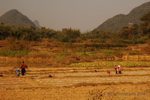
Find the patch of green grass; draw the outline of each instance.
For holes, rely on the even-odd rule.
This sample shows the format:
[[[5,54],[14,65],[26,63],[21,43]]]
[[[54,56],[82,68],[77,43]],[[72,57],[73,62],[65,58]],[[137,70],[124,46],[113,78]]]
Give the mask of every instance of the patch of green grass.
[[[58,61],[66,55],[71,53],[67,52],[62,52],[64,53],[60,53],[59,56],[56,57],[56,61]]]
[[[116,52],[120,53],[128,53],[130,51],[128,50],[121,50]]]
[[[29,55],[27,54],[31,51],[0,51],[0,56],[10,56],[14,57],[16,56]]]
[[[150,62],[148,61],[121,61],[123,62],[117,61],[103,61],[99,62],[90,62],[76,63],[70,64],[70,66],[75,67],[114,67],[116,65],[120,65],[122,67],[130,67],[145,66],[150,66]]]
[[[76,52],[75,55],[82,55],[90,57],[92,56],[88,55],[92,52],[85,52],[87,53],[80,52]]]
[[[46,51],[38,51],[40,52],[31,51],[31,52],[27,54],[31,57],[52,57],[53,55],[53,57],[57,54],[52,52]]]
[[[88,57],[92,57],[91,56],[85,53],[86,54],[81,54]]]
[[[99,53],[103,54],[107,56],[111,56],[115,55],[114,51],[115,53],[115,50],[109,50],[111,49],[107,50],[109,49],[103,49],[99,51],[93,50],[95,51],[87,51],[86,54],[87,55],[91,56],[89,55],[91,54],[95,54]],[[82,52],[77,52],[74,54],[79,55],[84,55],[84,53]]]
[[[137,55],[137,53],[133,53],[135,52],[131,53],[129,54],[131,55]]]
[[[61,57],[66,55],[70,53],[66,53],[64,52],[59,55]]]
[[[60,53],[56,58],[56,61],[58,61],[68,54],[72,54],[74,53],[66,52],[62,52],[64,53]],[[75,54],[78,55],[82,55],[86,56],[91,57],[89,54],[79,53]]]
[[[114,50],[103,49],[103,50],[100,51],[100,52],[105,54],[106,56],[110,56],[114,55],[114,52],[113,54]]]
[[[38,45],[37,45],[33,45],[33,47],[43,47]]]

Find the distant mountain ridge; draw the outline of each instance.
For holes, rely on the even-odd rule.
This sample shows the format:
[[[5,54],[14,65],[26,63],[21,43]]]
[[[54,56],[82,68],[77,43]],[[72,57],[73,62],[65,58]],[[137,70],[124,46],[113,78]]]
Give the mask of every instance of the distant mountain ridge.
[[[131,11],[130,13],[126,15],[122,14],[117,15],[112,18],[109,19],[104,22],[95,29],[102,30],[115,31],[120,29],[124,26],[128,26],[131,22],[133,24],[137,24],[142,23],[139,18],[141,17],[149,11],[150,11],[150,2],[146,2],[148,3],[145,3],[137,7],[132,10]]]
[[[36,20],[32,22],[39,28],[41,28],[41,27],[38,21]]]
[[[21,13],[17,10],[15,9],[13,9],[9,11],[4,14],[0,17],[0,22],[2,22],[6,25],[11,25],[19,27],[27,27],[34,26],[36,28],[38,27],[26,16]]]

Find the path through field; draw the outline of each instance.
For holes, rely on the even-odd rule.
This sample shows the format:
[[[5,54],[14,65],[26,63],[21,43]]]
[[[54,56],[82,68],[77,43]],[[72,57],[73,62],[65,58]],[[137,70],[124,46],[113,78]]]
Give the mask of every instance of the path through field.
[[[39,100],[43,99],[52,100],[58,99],[59,100],[86,100],[90,99],[93,100],[94,98],[105,100],[111,99],[114,100],[128,100],[124,98],[127,98],[131,100],[133,99],[140,100],[148,100],[150,93],[150,68],[148,67],[146,68],[123,68],[122,70],[122,74],[115,74],[115,70],[110,68],[100,69],[102,68],[93,69],[95,68],[73,68],[74,72],[71,72],[72,68],[30,68],[27,72],[25,76],[19,76],[19,77],[14,73],[3,73],[3,75],[0,79],[0,96],[1,94],[0,100],[5,100],[10,99],[14,100],[23,96],[23,98],[27,99],[31,99]],[[110,70],[110,74],[107,73],[107,70]],[[53,75],[50,78],[49,75]],[[94,71],[97,70],[97,72]]]

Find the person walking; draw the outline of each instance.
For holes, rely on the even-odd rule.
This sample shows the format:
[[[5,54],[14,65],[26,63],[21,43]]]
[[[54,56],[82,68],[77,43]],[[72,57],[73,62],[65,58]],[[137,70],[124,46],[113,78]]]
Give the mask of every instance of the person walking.
[[[21,69],[22,77],[24,75],[26,67],[28,70],[28,67],[25,63],[24,65],[24,61],[23,61],[19,68]]]

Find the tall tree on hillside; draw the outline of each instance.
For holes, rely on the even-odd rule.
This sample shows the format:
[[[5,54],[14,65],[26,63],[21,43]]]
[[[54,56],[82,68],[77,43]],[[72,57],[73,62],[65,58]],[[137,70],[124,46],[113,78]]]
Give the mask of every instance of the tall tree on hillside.
[[[64,35],[65,35],[63,39],[62,38],[62,42],[71,42],[71,43],[75,42],[75,39],[79,37],[80,37],[81,33],[80,30],[76,30],[71,28],[69,30],[68,28],[65,32],[64,30]]]
[[[144,16],[139,19],[142,21],[144,22],[141,24],[142,29],[144,34],[150,34],[150,10],[149,12],[144,15]]]
[[[129,28],[126,26],[124,26],[121,31],[122,34],[121,35],[123,39],[128,39],[129,32]]]

